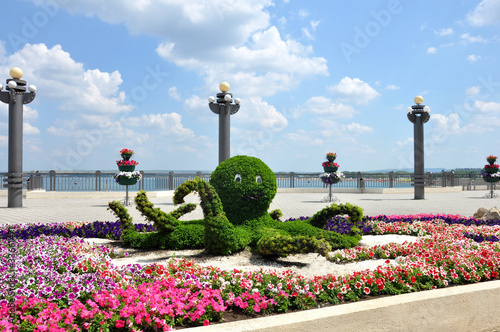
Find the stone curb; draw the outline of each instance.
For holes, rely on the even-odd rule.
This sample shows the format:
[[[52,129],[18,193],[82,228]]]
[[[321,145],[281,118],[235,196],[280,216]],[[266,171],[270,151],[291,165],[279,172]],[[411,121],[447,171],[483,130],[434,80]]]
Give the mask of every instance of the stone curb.
[[[219,332],[223,331],[242,332],[246,331],[259,332],[284,332],[307,331],[323,332],[338,331],[374,332],[379,331],[452,331],[456,332],[483,331],[500,331],[500,281],[491,281],[474,284],[380,298],[371,300],[297,312],[260,318],[186,329],[190,332]]]

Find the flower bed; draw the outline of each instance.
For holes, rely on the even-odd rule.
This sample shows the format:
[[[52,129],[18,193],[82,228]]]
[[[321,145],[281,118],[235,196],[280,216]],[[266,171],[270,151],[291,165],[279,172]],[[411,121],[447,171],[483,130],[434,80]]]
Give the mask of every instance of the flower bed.
[[[408,234],[420,236],[415,243],[391,244],[340,250],[329,255],[328,259],[341,263],[370,259],[386,259],[386,263],[371,271],[361,271],[346,275],[326,275],[307,278],[290,271],[265,270],[247,271],[234,270],[224,271],[216,267],[203,267],[185,259],[172,259],[163,263],[115,267],[111,259],[113,252],[105,246],[88,246],[80,237],[64,238],[76,235],[75,230],[82,230],[79,236],[95,237],[97,228],[99,237],[116,237],[117,233],[105,223],[4,226],[0,228],[0,286],[2,296],[0,302],[0,330],[73,331],[102,331],[160,330],[167,331],[176,326],[207,325],[221,320],[227,311],[249,315],[312,308],[328,303],[335,304],[369,298],[378,295],[391,295],[449,286],[497,279],[500,268],[500,249],[499,245],[500,227],[498,220],[485,222],[459,216],[414,215],[365,217],[363,229],[368,234]],[[335,218],[326,226],[337,231],[348,231],[350,225],[342,218]],[[55,230],[50,236],[42,234]]]

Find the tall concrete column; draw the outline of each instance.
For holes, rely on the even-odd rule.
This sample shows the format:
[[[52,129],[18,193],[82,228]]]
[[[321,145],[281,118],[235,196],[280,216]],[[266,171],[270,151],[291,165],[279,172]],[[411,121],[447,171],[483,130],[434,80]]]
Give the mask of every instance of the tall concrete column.
[[[26,81],[21,80],[23,73],[20,68],[15,67],[10,70],[11,79],[6,80],[7,84],[6,91],[1,91],[3,87],[0,84],[0,101],[9,104],[8,153],[8,171],[6,183],[3,186],[8,188],[8,207],[22,207],[22,192],[23,184],[22,180],[23,164],[23,105],[29,103],[34,100],[36,93],[36,86],[29,86],[29,93],[26,93]]]
[[[414,199],[425,199],[425,181],[424,176],[425,172],[424,157],[424,125],[430,118],[430,110],[429,106],[421,105],[424,99],[420,96],[416,96],[414,100],[416,104],[408,108],[408,118],[414,125]]]
[[[240,107],[241,102],[239,98],[234,98],[234,104],[232,104],[232,93],[229,93],[230,85],[226,82],[222,82],[219,87],[222,92],[217,94],[217,100],[213,97],[209,97],[209,107],[212,112],[219,115],[219,164],[230,157],[230,115],[237,113]]]

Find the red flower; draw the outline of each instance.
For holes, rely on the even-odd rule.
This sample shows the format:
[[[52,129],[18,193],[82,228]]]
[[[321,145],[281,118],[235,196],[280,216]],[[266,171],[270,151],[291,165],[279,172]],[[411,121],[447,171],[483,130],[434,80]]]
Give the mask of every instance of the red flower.
[[[125,322],[122,320],[117,320],[115,324],[115,327],[118,328],[123,328],[125,326]]]
[[[370,294],[371,290],[370,292],[370,288],[366,287],[365,286],[364,290],[363,290],[366,295]]]
[[[415,276],[411,276],[411,282],[414,283],[416,282],[416,277]]]
[[[152,270],[148,268],[148,269],[145,270],[145,273],[149,275],[152,273]]]
[[[339,299],[340,300],[344,299],[343,298],[343,294],[342,293],[338,293],[337,296]]]
[[[203,322],[203,326],[208,326],[209,324],[209,322],[206,318]]]

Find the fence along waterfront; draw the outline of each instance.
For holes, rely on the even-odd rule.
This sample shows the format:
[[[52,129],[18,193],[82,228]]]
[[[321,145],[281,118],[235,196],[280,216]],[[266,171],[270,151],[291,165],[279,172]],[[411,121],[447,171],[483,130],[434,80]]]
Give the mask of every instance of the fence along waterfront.
[[[52,171],[48,172],[32,172],[23,174],[23,180],[28,190],[63,191],[121,191],[125,188],[117,184],[113,178],[114,172],[61,172]],[[364,173],[359,172],[352,174],[348,174],[344,180],[332,186],[333,188],[407,188],[412,186],[412,175],[395,173]],[[128,187],[132,190],[160,191],[175,190],[181,183],[199,176],[207,182],[210,178],[210,173],[194,172],[189,173],[175,172],[171,171],[167,173],[153,173],[141,171],[143,178],[135,185]],[[291,173],[276,173],[278,188],[328,188],[318,177],[319,173]],[[427,173],[425,182],[427,187],[443,187],[461,185],[465,182],[455,176],[453,172],[444,172],[442,173]],[[7,177],[5,172],[1,174],[4,184]]]

